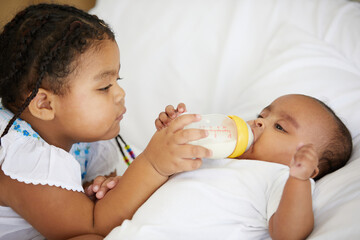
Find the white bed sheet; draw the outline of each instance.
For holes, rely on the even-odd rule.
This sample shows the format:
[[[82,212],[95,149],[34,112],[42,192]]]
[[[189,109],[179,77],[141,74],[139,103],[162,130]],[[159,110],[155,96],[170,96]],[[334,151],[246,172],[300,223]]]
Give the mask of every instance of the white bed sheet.
[[[99,0],[92,12],[104,19],[113,27],[120,47],[122,69],[120,73],[124,80],[121,84],[127,93],[126,102],[128,110],[121,124],[121,133],[138,153],[145,147],[155,130],[154,121],[159,113],[169,104],[186,103],[189,111],[200,113],[216,113],[233,114],[249,119],[255,116],[263,107],[282,94],[297,93],[312,95],[324,101],[337,112],[349,128],[354,140],[354,153],[349,163],[343,168],[325,177],[317,182],[314,194],[315,220],[315,228],[309,239],[360,239],[360,229],[357,225],[360,221],[360,30],[360,4],[342,0],[179,0]],[[118,168],[124,170],[124,165]]]

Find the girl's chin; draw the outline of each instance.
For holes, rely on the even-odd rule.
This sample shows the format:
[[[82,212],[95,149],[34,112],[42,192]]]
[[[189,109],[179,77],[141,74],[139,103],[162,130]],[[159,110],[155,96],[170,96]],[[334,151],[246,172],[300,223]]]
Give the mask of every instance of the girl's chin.
[[[93,136],[94,139],[91,141],[89,142],[98,141],[105,140],[109,140],[115,138],[120,132],[120,127],[121,126],[117,125],[115,126],[114,126],[106,132],[101,135],[97,135],[98,137]]]
[[[115,138],[120,132],[120,127],[119,127],[114,131],[112,133],[110,139]]]

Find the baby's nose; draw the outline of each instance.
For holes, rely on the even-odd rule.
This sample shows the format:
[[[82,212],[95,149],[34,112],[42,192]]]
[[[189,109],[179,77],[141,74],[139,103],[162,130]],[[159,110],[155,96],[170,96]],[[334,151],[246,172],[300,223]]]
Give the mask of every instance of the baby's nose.
[[[257,118],[255,121],[255,126],[261,128],[265,127],[264,122],[262,118]]]

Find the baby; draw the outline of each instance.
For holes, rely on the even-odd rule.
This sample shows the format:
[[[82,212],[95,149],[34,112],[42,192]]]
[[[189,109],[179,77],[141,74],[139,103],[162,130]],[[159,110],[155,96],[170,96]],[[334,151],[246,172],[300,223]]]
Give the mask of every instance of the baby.
[[[175,175],[151,196],[147,202],[137,211],[132,220],[124,221],[122,225],[111,232],[107,239],[305,239],[311,232],[314,225],[314,218],[312,206],[312,191],[315,180],[344,166],[350,157],[352,149],[351,135],[346,127],[330,108],[320,101],[309,96],[292,94],[279,97],[268,106],[262,110],[257,119],[248,121],[254,134],[254,144],[238,159],[221,159],[217,160],[203,159],[203,165],[199,170]],[[167,124],[179,114],[170,106],[157,118],[156,125],[160,132],[166,128]]]

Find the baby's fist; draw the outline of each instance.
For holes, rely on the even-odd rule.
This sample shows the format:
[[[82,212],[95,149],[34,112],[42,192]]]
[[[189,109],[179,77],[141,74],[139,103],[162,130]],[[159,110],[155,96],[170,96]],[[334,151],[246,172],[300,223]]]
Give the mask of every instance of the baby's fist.
[[[290,176],[294,177],[301,180],[307,180],[312,177],[316,176],[319,170],[318,167],[318,160],[319,162],[318,156],[313,145],[311,144],[307,144],[305,145],[300,145],[297,149],[297,151],[294,156],[290,164]]]

